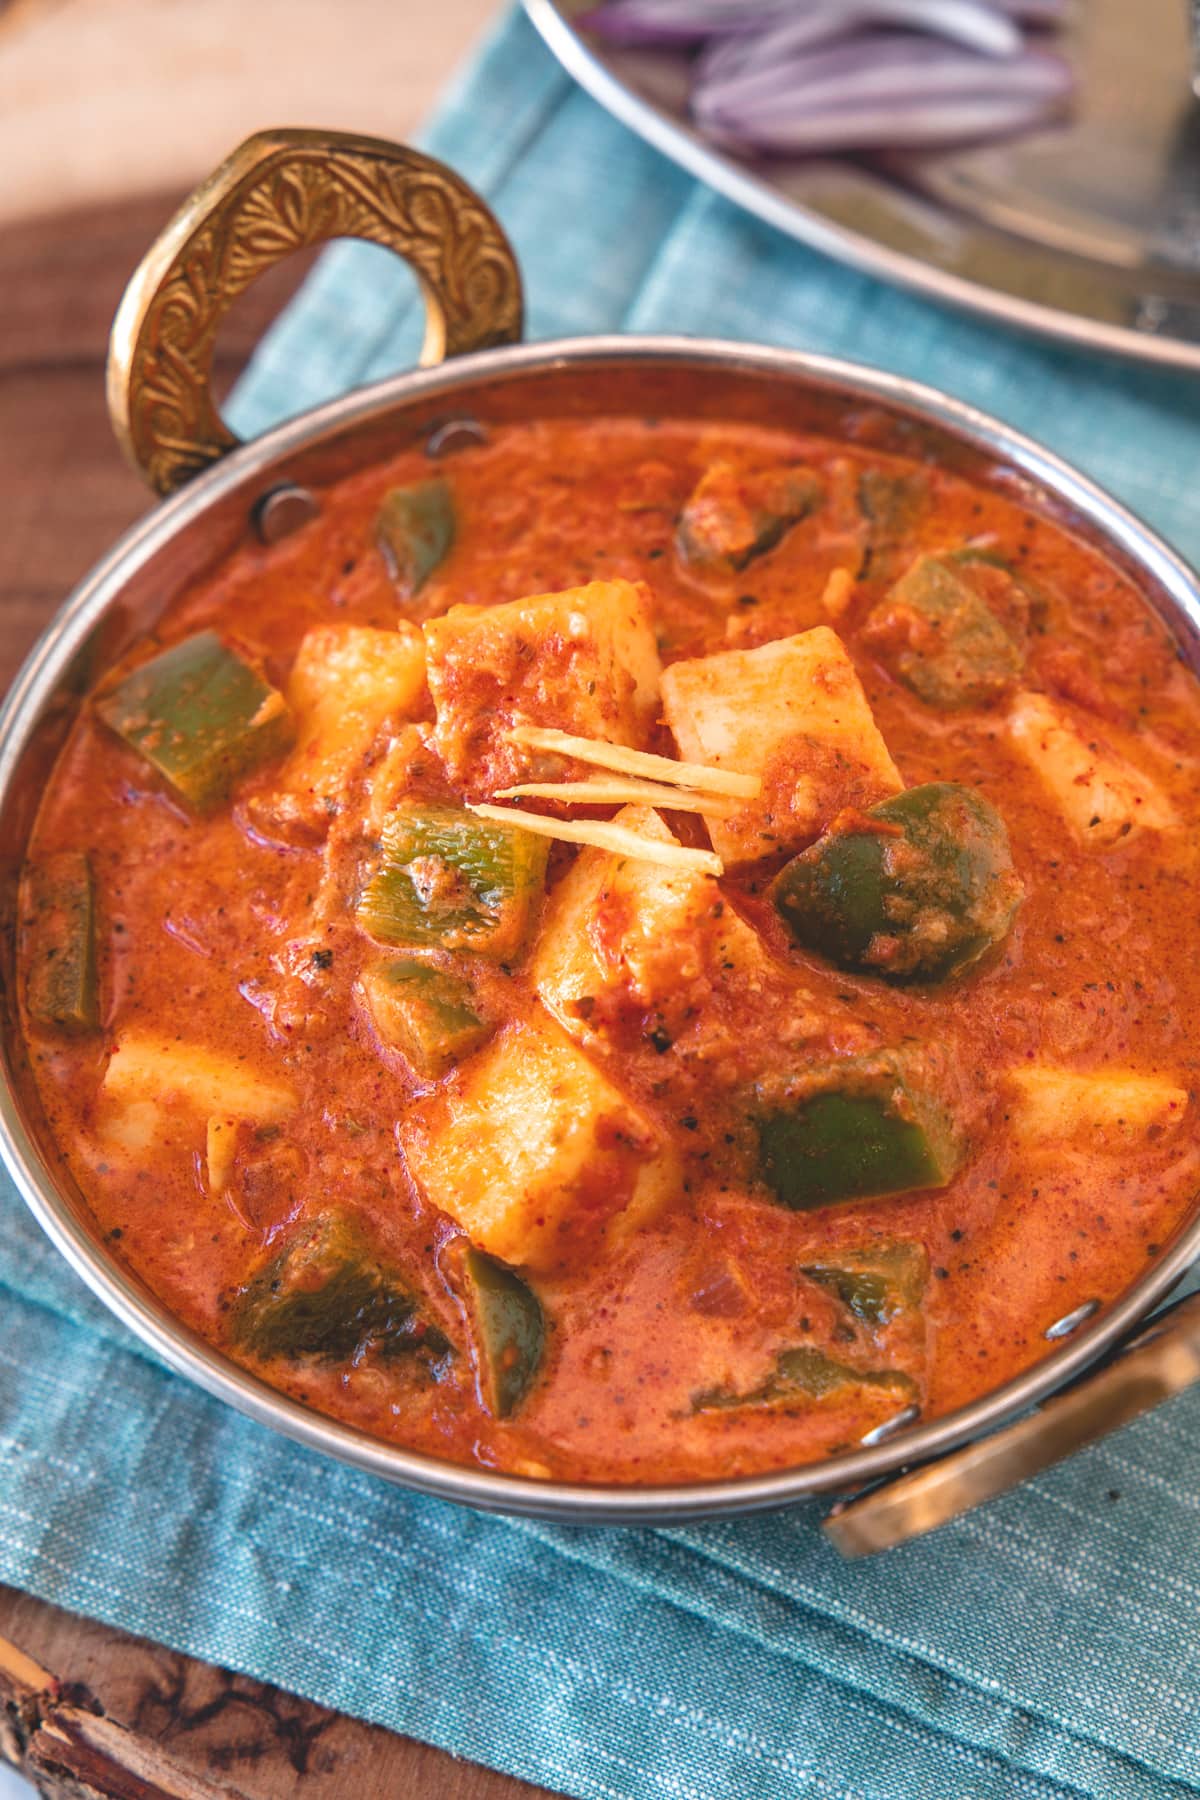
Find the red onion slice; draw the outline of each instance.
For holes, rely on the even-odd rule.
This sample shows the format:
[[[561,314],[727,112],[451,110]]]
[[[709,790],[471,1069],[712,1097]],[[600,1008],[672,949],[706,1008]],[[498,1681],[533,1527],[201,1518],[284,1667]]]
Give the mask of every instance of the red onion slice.
[[[725,143],[775,151],[822,152],[946,145],[1006,134],[1036,122],[1065,97],[1072,85],[1070,70],[1060,58],[1038,50],[1003,59],[985,58],[907,34],[865,34],[837,46],[778,60],[772,65],[738,72],[726,80],[701,82],[693,94],[693,113],[702,130]]]
[[[792,6],[787,14],[757,31],[719,40],[703,62],[704,74],[717,74],[722,66],[768,66],[783,57],[847,39],[867,29],[905,29],[955,43],[986,56],[1012,57],[1022,49],[1022,37],[1014,23],[980,0],[809,0]]]
[[[614,44],[631,47],[670,46],[684,47],[701,43],[706,39],[756,30],[777,21],[791,10],[794,0],[700,0],[612,0],[576,17],[574,24]]]
[[[1022,24],[1033,27],[1051,27],[1061,24],[1067,16],[1068,10],[1067,0],[991,0],[998,10]]]
[[[1022,49],[1022,37],[1015,25],[980,0],[810,0],[792,6],[786,17],[753,33],[714,40],[697,64],[696,79],[702,83],[732,78],[734,74],[775,66],[786,58],[855,36],[868,28],[907,28],[949,40],[984,55],[1013,56]]]
[[[1019,26],[1054,26],[1065,14],[1065,0],[609,0],[576,21],[614,44],[702,49],[694,65],[692,115],[702,132],[727,145],[776,151],[835,151],[946,145],[1008,134],[1035,123],[1058,106],[1074,85],[1068,67],[1059,57],[1027,48]]]
[[[708,72],[693,92],[697,106],[742,109],[758,101],[787,97],[804,111],[839,109],[848,100],[887,103],[898,94],[929,97],[986,91],[1020,91],[1046,98],[1059,97],[1066,65],[1044,52],[1029,51],[1003,59],[983,58],[959,48],[906,33],[862,33],[845,41],[741,64],[731,75],[715,78]]]

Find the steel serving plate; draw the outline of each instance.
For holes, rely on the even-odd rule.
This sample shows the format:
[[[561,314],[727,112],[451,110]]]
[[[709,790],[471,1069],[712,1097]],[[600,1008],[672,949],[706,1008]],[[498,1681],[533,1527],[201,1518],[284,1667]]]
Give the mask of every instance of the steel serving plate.
[[[1029,1473],[1200,1377],[1200,1305],[1180,1302],[1132,1347],[1120,1348],[1200,1254],[1200,1207],[1129,1290],[1107,1308],[1078,1308],[1049,1339],[1045,1358],[1023,1375],[951,1415],[924,1422],[906,1415],[858,1449],[818,1463],[752,1477],[659,1487],[595,1486],[529,1479],[446,1462],[386,1444],[288,1399],[181,1324],[100,1238],[49,1131],[33,1083],[15,1001],[15,899],[20,866],[53,760],[95,675],[156,620],[178,592],[253,536],[264,498],[292,485],[312,492],[467,417],[487,428],[535,418],[657,414],[810,429],[924,457],[1020,500],[1102,550],[1138,584],[1200,670],[1200,584],[1165,542],[1093,483],[1031,440],[958,401],[904,378],[821,356],[723,341],[613,336],[486,349],[384,381],[319,407],[251,442],[220,454],[179,432],[179,405],[158,404],[158,436],[134,452],[151,473],[164,446],[200,471],[122,539],[68,600],[32,650],[0,711],[0,1061],[0,1149],[25,1200],[55,1245],[97,1296],[172,1368],[264,1424],[362,1469],[421,1491],[478,1507],[568,1522],[658,1522],[729,1516],[835,1492],[846,1495],[917,1464],[918,1472],[853,1502],[828,1528],[850,1554],[895,1542]],[[175,264],[163,242],[195,243],[196,207],[183,211],[150,257],[157,274],[119,314],[113,361],[134,366],[142,329]],[[225,169],[255,170],[257,200],[249,213],[261,225],[262,165],[293,169],[299,145],[319,163],[324,138],[278,132],[244,147]],[[493,281],[475,283],[475,336],[494,337],[498,302],[513,316],[512,291]],[[358,155],[406,157],[405,169],[452,181],[438,164],[367,140],[353,140]],[[200,192],[201,226],[217,207],[229,221],[228,186]],[[420,270],[435,315],[446,274],[427,260]],[[190,325],[204,368],[213,343]],[[998,1433],[995,1428],[1045,1401],[1045,1408]],[[126,427],[139,411],[119,404]]]
[[[602,105],[676,162],[772,225],[841,261],[944,302],[1088,348],[1200,371],[1200,107],[1193,92],[1187,0],[1078,0],[1053,42],[1078,73],[1078,91],[1069,118],[1007,141],[941,152],[870,157],[741,157],[716,148],[692,128],[687,111],[688,58],[676,51],[622,49],[602,42],[575,23],[596,0],[524,0],[528,15],[562,64]]]

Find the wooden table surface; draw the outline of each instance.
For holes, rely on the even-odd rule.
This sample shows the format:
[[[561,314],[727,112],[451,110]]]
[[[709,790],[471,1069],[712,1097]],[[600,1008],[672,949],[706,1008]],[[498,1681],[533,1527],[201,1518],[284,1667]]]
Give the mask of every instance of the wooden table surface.
[[[249,130],[265,124],[330,122],[403,136],[490,7],[490,0],[439,0],[438,8],[363,0],[256,0],[253,7],[224,0],[18,0],[0,4],[0,150],[11,175],[0,199],[0,692],[38,632],[75,582],[150,502],[112,440],[104,407],[103,366],[108,328],[123,282],[193,179]],[[457,1800],[513,1800],[542,1791],[87,1621],[0,1586],[0,1755],[26,1770],[45,1795],[136,1800],[365,1800],[409,1794]],[[236,311],[218,347],[218,381],[228,384],[303,268],[292,264],[256,287]],[[182,68],[181,124],[148,154],[144,130],[149,114],[165,126],[170,109],[156,88]],[[143,23],[148,48],[116,78],[124,31]],[[274,44],[272,66],[256,87],[255,57]],[[73,144],[53,146],[72,107]],[[236,20],[250,44],[231,57]],[[202,19],[209,60],[195,52]]]

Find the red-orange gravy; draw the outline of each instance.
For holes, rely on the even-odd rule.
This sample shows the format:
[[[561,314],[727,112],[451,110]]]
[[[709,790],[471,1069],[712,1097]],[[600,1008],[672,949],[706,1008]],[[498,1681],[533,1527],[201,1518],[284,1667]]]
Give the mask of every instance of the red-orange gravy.
[[[462,1233],[406,1168],[396,1128],[428,1087],[377,1044],[354,992],[373,945],[355,920],[349,876],[331,915],[327,841],[280,843],[255,825],[278,780],[277,760],[254,769],[215,812],[198,816],[87,706],[61,756],[41,808],[30,859],[88,851],[96,887],[100,1028],[75,1035],[26,1019],[36,1078],[54,1132],[107,1244],[186,1324],[227,1350],[234,1300],[306,1220],[335,1205],[359,1221],[375,1252],[403,1274],[452,1350],[436,1365],[363,1351],[347,1360],[240,1357],[279,1389],[382,1439],[456,1461],[594,1483],[693,1480],[785,1467],[851,1446],[913,1396],[927,1418],[969,1402],[1046,1354],[1046,1328],[1086,1300],[1110,1301],[1136,1280],[1189,1212],[1200,1174],[1190,1114],[1033,1135],[1016,1128],[1010,1071],[1035,1064],[1078,1072],[1132,1070],[1191,1094],[1197,1065],[1200,966],[1187,937],[1200,908],[1200,694],[1164,628],[1129,581],[1097,553],[1008,498],[859,447],[738,427],[600,420],[509,427],[433,466],[417,448],[324,492],[316,521],[274,548],[247,544],[167,609],[155,648],[207,627],[249,648],[281,691],[306,630],[338,621],[379,627],[619,578],[646,583],[662,664],[831,626],[843,642],[903,783],[958,782],[981,792],[1002,814],[1025,898],[1004,941],[967,971],[938,985],[895,986],[795,946],[765,894],[781,859],[726,870],[720,891],[760,936],[774,977],[756,996],[717,994],[687,1029],[711,1037],[706,1055],[685,1057],[649,1016],[587,1041],[586,1054],[661,1130],[680,1162],[678,1192],[644,1225],[571,1265],[530,1276],[547,1316],[543,1362],[520,1406],[502,1420],[484,1406],[469,1327],[445,1260]],[[863,621],[917,556],[970,544],[1001,560],[1038,599],[1019,680],[1135,759],[1176,821],[1100,847],[1080,840],[1008,730],[1007,696],[948,710],[928,704],[875,655]],[[918,1039],[946,1048],[969,1147],[948,1185],[790,1212],[762,1186],[735,1116],[767,1075],[787,1073],[805,1035],[787,1022],[800,1009],[830,1055]],[[131,1155],[107,1138],[99,1095],[111,1049],[131,1027],[214,1048],[295,1090],[296,1107],[219,1194],[206,1177],[204,1123],[169,1104],[148,1151]],[[820,502],[726,579],[701,576],[678,551],[677,519],[712,460],[809,468],[820,480]],[[373,535],[382,495],[435,472],[452,486],[457,539],[414,603],[401,599]],[[871,1326],[804,1270],[870,1244],[914,1245],[928,1261],[919,1306],[877,1347]],[[908,1391],[852,1382],[786,1403],[703,1405],[703,1396],[762,1392],[779,1355],[802,1342],[859,1371],[885,1362],[907,1374]],[[535,1010],[524,954],[480,974],[501,1035]],[[881,545],[864,499],[863,472],[914,477],[922,492]],[[580,852],[556,844],[548,867],[551,891]],[[321,967],[296,962],[320,911]],[[705,844],[703,826],[669,814],[684,843]],[[425,791],[453,801],[453,784],[425,768]],[[677,754],[660,715],[647,748]],[[414,716],[433,722],[428,694]]]

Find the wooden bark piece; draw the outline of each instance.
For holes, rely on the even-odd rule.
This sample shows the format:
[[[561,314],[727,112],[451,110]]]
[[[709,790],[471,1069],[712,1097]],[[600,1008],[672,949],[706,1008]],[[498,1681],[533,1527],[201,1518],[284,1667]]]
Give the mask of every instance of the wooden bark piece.
[[[228,1670],[206,1665],[0,1587],[0,1752],[53,1800],[364,1800],[409,1794],[456,1800],[548,1800],[547,1793],[376,1727],[369,1726]]]

